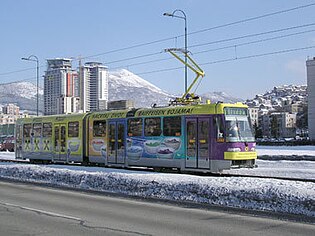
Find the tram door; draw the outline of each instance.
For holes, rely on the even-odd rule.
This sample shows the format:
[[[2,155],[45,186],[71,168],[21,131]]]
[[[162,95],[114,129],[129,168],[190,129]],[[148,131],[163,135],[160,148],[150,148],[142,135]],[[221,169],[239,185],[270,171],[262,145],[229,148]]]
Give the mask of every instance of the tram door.
[[[67,159],[66,137],[66,125],[64,124],[59,124],[54,126],[54,160],[57,161],[66,161]]]
[[[125,162],[125,126],[123,122],[117,121],[111,121],[113,122],[109,122],[109,131],[108,156],[108,161],[109,163],[118,164],[124,164]]]
[[[190,118],[186,120],[186,168],[195,168],[206,169],[210,168],[209,145],[209,118]]]

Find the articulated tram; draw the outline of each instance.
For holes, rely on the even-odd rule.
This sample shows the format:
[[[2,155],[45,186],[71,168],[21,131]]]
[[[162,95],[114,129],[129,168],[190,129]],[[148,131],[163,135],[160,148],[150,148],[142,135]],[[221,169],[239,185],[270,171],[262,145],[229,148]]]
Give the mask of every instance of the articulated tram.
[[[17,159],[28,159],[34,163],[81,163],[87,165],[100,165],[126,168],[134,166],[148,167],[157,169],[166,168],[177,169],[181,171],[206,172],[211,172],[215,173],[235,167],[254,167],[257,156],[255,140],[253,134],[247,106],[240,103],[233,104],[221,103],[201,104],[178,106],[95,112],[83,114],[75,114],[47,116],[19,119],[16,124],[16,148],[15,153]]]

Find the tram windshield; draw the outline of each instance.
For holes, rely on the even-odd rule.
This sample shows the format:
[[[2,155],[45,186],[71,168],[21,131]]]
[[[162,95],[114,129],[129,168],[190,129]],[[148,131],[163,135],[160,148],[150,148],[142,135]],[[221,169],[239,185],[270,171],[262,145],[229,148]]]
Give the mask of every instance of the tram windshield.
[[[229,110],[225,110],[225,114],[226,137],[226,141],[229,142],[254,142],[255,140],[252,129],[250,119],[248,114],[247,109],[235,108],[236,109],[230,108],[228,108]]]

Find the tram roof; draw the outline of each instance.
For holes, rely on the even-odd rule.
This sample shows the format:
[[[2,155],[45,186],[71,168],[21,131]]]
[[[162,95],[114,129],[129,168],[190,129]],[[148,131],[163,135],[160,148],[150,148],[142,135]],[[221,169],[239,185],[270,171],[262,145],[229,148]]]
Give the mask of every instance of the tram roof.
[[[173,106],[157,108],[147,108],[139,109],[135,112],[134,117],[151,116],[164,116],[185,115],[194,115],[219,114],[223,114],[224,112],[224,108],[228,107],[235,108],[247,108],[248,106],[241,103],[233,103],[235,104],[227,103],[214,103],[212,104],[202,104],[186,106]]]
[[[17,124],[22,120],[25,122],[43,122],[56,121],[58,122],[75,120],[82,119],[86,116],[90,117],[93,119],[112,119],[132,117],[161,116],[197,115],[218,114],[224,114],[224,108],[228,107],[231,108],[247,108],[248,106],[244,104],[240,103],[233,103],[235,104],[227,103],[215,103],[211,104],[201,104],[193,105],[177,106],[173,106],[153,108],[144,108],[128,110],[120,110],[104,111],[85,113],[66,114],[35,117],[22,118],[18,119]]]
[[[70,114],[62,114],[56,115],[38,116],[22,118],[17,119],[17,123],[19,123],[19,121],[28,122],[34,122],[32,123],[41,122],[49,122],[53,121],[74,120],[81,119],[88,114],[85,113],[74,113]]]

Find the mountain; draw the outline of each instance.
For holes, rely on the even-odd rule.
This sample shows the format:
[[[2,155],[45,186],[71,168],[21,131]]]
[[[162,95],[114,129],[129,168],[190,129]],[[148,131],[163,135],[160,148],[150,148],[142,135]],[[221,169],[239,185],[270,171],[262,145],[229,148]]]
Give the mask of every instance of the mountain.
[[[154,104],[161,105],[167,105],[170,99],[175,97],[164,91],[152,84],[129,71],[124,69],[113,71],[109,73],[109,101],[122,100],[133,100],[135,103],[135,107],[149,107]]]
[[[233,103],[240,102],[244,101],[242,99],[233,97],[224,92],[209,92],[200,95],[202,99],[202,101],[206,101],[208,99],[213,103],[220,101],[227,103]]]
[[[175,98],[175,96],[163,90],[125,69],[120,69],[122,70],[109,71],[109,101],[122,100],[133,100],[135,103],[135,107],[151,107],[154,103],[159,106],[168,105],[169,101]],[[36,113],[36,85],[29,82],[16,82],[14,83],[0,84],[0,104],[15,103],[20,107],[20,110],[27,110],[31,113]],[[204,101],[208,99],[213,103],[218,101],[229,102],[233,102],[241,101],[240,99],[234,98],[223,92],[211,92],[200,95]],[[43,112],[43,89],[39,87],[39,110]]]
[[[168,93],[164,91],[152,84],[129,71],[124,69],[120,70],[109,72],[109,101],[120,100],[135,100],[135,107],[149,107],[155,103],[158,105],[168,105],[169,101],[177,96]],[[241,99],[232,97],[224,92],[209,92],[201,95],[203,101],[209,100],[213,102],[221,101],[229,103],[233,103],[242,101]],[[180,97],[182,95],[176,95]]]
[[[13,103],[17,104],[20,108],[20,110],[27,110],[35,114],[36,112],[36,101],[37,87],[33,83],[27,82],[20,82],[16,83],[15,81],[15,83],[11,83],[3,84],[0,85],[0,104],[4,104]],[[43,91],[40,87],[39,90],[39,105],[40,109],[42,107],[43,95]]]

